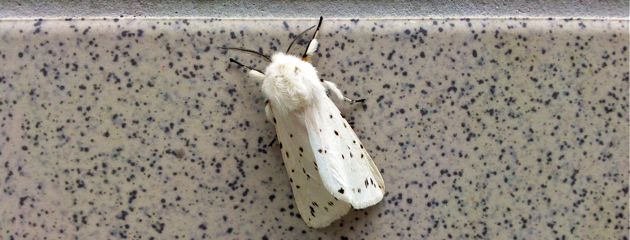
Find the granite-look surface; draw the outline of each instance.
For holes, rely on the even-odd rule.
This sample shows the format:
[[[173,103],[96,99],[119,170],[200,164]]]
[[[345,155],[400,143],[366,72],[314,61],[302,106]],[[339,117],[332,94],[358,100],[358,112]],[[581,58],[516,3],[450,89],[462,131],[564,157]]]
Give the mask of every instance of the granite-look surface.
[[[274,137],[274,126],[265,120],[261,89],[238,68],[228,63],[228,56],[264,68],[264,63],[248,54],[220,50],[222,46],[242,46],[267,52],[285,49],[293,36],[316,21],[191,20],[73,19],[34,21],[0,21],[0,239],[97,239],[120,238],[145,239],[341,239],[421,238],[440,239],[628,239],[628,97],[629,77],[627,20],[325,20],[320,37],[320,53],[313,60],[322,78],[335,82],[352,98],[367,97],[366,106],[339,104],[383,173],[388,194],[380,204],[365,210],[353,211],[326,229],[309,229],[297,214],[278,146],[265,147]]]

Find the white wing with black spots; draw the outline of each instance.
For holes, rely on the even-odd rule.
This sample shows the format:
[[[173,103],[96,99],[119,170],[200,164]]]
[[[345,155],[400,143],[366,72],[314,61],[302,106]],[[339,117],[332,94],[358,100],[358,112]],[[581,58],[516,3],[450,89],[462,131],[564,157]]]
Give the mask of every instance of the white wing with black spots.
[[[335,104],[325,94],[318,94],[312,106],[306,109],[304,115],[310,145],[314,152],[320,175],[326,188],[335,197],[351,204],[354,208],[361,209],[374,205],[382,199],[384,194],[384,184],[381,174],[352,128],[342,116]]]
[[[304,123],[304,117],[291,113],[284,115],[278,117],[274,111],[274,121],[276,125],[276,130],[282,154],[287,171],[290,178],[290,182],[297,207],[302,218],[309,227],[319,228],[327,226],[347,213],[352,206],[344,201],[337,200],[324,186],[318,171],[319,166],[315,159]]]

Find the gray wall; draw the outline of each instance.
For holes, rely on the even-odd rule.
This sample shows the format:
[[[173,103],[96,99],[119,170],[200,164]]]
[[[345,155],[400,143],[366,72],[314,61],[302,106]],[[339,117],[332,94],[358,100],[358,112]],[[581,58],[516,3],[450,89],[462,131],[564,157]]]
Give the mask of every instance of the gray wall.
[[[519,1],[493,0],[456,1],[452,0],[416,1],[395,0],[383,1],[292,1],[272,0],[256,1],[234,0],[210,1],[153,1],[149,0],[127,1],[116,0],[108,1],[87,1],[83,2],[62,0],[18,1],[0,0],[0,18],[34,18],[43,17],[47,18],[119,16],[154,17],[186,17],[271,18],[308,18],[321,16],[347,18],[370,18],[379,17],[388,18],[421,17],[569,17],[596,18],[628,18],[630,10],[628,0],[611,0],[607,1],[589,0],[578,1],[562,0]]]

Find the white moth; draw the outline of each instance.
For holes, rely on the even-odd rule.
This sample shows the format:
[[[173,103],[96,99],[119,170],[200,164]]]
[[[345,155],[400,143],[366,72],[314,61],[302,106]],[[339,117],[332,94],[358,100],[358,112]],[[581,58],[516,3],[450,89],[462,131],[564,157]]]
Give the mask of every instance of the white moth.
[[[301,58],[288,54],[290,46],[286,53],[277,52],[270,58],[253,50],[237,49],[260,55],[271,61],[264,72],[245,66],[233,59],[229,60],[248,69],[248,75],[262,83],[262,92],[267,99],[265,109],[267,119],[275,124],[277,137],[300,215],[309,227],[319,228],[327,226],[347,213],[351,207],[361,209],[371,206],[382,200],[384,193],[384,184],[381,174],[348,122],[342,116],[335,104],[327,95],[327,89],[338,99],[349,102],[359,102],[345,97],[334,83],[320,79],[315,68],[309,61],[309,57],[314,54],[318,46],[317,37],[322,21],[321,17],[317,28],[305,52]],[[311,28],[311,27],[296,37],[296,39]]]

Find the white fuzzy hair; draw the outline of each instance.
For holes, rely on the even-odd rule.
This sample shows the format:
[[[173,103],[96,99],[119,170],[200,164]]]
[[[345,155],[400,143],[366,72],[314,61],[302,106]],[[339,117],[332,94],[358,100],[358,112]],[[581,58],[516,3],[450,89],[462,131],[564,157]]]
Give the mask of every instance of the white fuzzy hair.
[[[297,57],[281,53],[275,53],[272,57],[272,61],[265,71],[265,76],[262,86],[262,91],[274,107],[273,111],[278,114],[286,114],[290,112],[303,110],[306,107],[320,94],[325,92],[325,87],[321,84],[316,70],[313,65]]]

